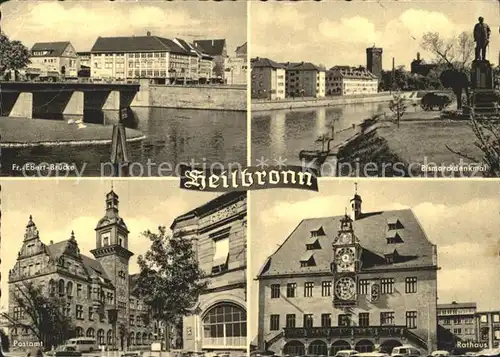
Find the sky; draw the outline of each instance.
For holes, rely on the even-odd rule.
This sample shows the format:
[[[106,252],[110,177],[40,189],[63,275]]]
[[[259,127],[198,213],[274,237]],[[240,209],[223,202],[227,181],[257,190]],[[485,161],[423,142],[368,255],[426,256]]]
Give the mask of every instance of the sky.
[[[2,180],[1,185],[2,218],[1,227],[2,244],[1,249],[1,283],[2,295],[0,303],[0,310],[8,305],[8,271],[14,267],[18,252],[22,245],[26,225],[31,214],[39,232],[41,240],[47,245],[51,241],[57,242],[68,239],[73,229],[82,254],[93,257],[89,251],[95,247],[95,227],[99,219],[103,217],[105,212],[105,194],[110,191],[112,181],[95,179],[91,180]],[[150,242],[140,234],[146,230],[155,231],[158,226],[170,226],[176,217],[215,198],[217,194],[183,190],[179,189],[179,180],[117,180],[113,182],[114,190],[119,196],[119,211],[129,230],[129,249],[135,254],[130,260],[130,273],[138,273],[137,256],[146,252]]]
[[[438,275],[438,302],[476,302],[479,310],[500,309],[498,301],[498,284],[500,280],[500,233],[500,200],[498,196],[500,189],[500,182],[484,181],[474,181],[422,180],[414,181],[377,179],[379,180],[358,180],[358,192],[362,198],[362,212],[411,208],[422,226],[430,241],[437,245],[439,270]],[[267,257],[271,255],[296,227],[302,219],[343,215],[354,192],[354,181],[350,180],[326,181],[322,179],[319,183],[319,192],[313,192],[278,189],[252,192],[250,218],[250,274],[254,280]],[[255,337],[257,322],[257,296],[258,286],[255,280],[251,283],[249,299],[251,314],[249,337],[251,342]]]
[[[29,48],[36,42],[70,41],[77,51],[89,51],[99,35],[104,37],[145,35],[148,30],[154,35],[169,38],[179,37],[187,40],[216,39],[223,38],[227,39],[228,55],[234,55],[235,48],[246,42],[246,5],[243,1],[218,3],[211,1],[100,1],[87,1],[71,0],[62,2],[51,0],[47,1],[10,1],[1,5],[2,17],[2,31],[12,39],[20,40]]]
[[[366,66],[366,48],[375,45],[383,48],[383,69],[392,68],[392,58],[395,58],[396,66],[404,65],[408,70],[418,51],[424,59],[430,60],[434,58],[420,47],[422,34],[430,31],[440,33],[443,38],[450,38],[464,31],[471,33],[479,16],[483,16],[492,31],[488,57],[491,63],[497,63],[500,49],[500,2],[496,0],[455,0],[449,1],[423,0],[380,0],[376,1],[269,2],[251,2],[250,17],[250,52],[253,57],[267,57],[279,62],[311,62],[324,65],[328,68],[338,65]]]

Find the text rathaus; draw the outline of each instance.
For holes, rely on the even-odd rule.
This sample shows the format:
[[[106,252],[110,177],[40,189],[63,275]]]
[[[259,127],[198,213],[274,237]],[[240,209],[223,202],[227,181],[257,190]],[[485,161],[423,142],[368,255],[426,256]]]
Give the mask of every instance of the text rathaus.
[[[27,317],[15,303],[16,285],[28,282],[41,287],[47,295],[63,299],[66,305],[64,311],[65,315],[72,318],[76,326],[76,336],[84,336],[96,338],[98,344],[111,348],[122,348],[129,346],[149,344],[155,336],[154,326],[145,319],[146,310],[141,301],[132,294],[136,275],[129,275],[129,261],[133,254],[128,248],[128,229],[123,219],[119,216],[118,195],[112,191],[106,195],[106,209],[104,217],[99,220],[96,226],[96,245],[92,252],[94,259],[81,254],[73,231],[68,239],[60,242],[47,244],[42,242],[37,228],[31,216],[26,227],[23,244],[19,252],[16,264],[9,272],[9,315],[21,321]],[[22,328],[12,328],[11,337],[18,341],[33,341],[34,337],[29,330]]]

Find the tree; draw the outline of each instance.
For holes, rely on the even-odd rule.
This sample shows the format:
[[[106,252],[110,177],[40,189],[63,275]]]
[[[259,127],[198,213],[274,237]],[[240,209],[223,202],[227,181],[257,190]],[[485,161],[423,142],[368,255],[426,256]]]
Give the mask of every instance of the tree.
[[[70,338],[75,336],[76,329],[70,317],[65,315],[66,303],[64,300],[51,296],[46,296],[40,286],[36,286],[31,282],[23,282],[12,285],[14,290],[12,304],[20,310],[12,316],[7,314],[4,316],[9,320],[11,328],[23,328],[31,332],[45,346],[54,346]]]
[[[28,48],[23,45],[20,41],[10,41],[5,35],[0,33],[0,76],[4,76],[7,71],[13,71],[17,75],[19,70],[24,68],[31,63],[29,57],[29,52]]]
[[[421,45],[423,49],[437,56],[434,61],[443,71],[446,70],[445,81],[441,81],[444,87],[451,88],[457,99],[457,109],[462,109],[462,101],[461,99],[463,91],[469,87],[468,81],[465,83],[463,79],[468,77],[470,70],[470,66],[471,62],[474,57],[474,41],[472,35],[467,32],[463,32],[455,38],[447,39],[443,39],[437,32],[428,32],[423,35]]]
[[[194,308],[199,296],[206,289],[207,283],[204,279],[205,275],[199,267],[192,244],[191,240],[186,238],[184,233],[168,236],[165,227],[159,227],[157,233],[147,231],[142,234],[151,241],[151,246],[145,254],[138,257],[140,271],[136,287],[135,293],[142,298],[149,311],[152,319],[163,322],[165,329],[165,340],[167,351],[171,346],[170,330],[177,322],[180,317],[187,316],[195,313]]]
[[[398,129],[400,125],[400,121],[406,111],[407,108],[403,97],[400,92],[396,92],[391,100],[389,104],[389,109],[393,112],[395,121],[397,121],[396,122]]]

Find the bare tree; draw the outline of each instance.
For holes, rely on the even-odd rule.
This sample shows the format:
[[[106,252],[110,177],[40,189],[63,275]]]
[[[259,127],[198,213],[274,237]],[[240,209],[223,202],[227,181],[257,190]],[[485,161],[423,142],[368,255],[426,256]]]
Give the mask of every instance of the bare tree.
[[[401,119],[405,113],[407,108],[403,97],[400,92],[396,92],[391,100],[389,104],[389,109],[393,112],[394,116],[394,119],[396,123],[398,128],[399,128]]]
[[[436,56],[434,62],[437,64],[445,64],[448,68],[458,70],[460,71],[468,69],[474,56],[474,40],[471,34],[467,32],[460,33],[457,37],[445,39],[437,32],[428,32],[423,35],[421,43],[422,48]]]

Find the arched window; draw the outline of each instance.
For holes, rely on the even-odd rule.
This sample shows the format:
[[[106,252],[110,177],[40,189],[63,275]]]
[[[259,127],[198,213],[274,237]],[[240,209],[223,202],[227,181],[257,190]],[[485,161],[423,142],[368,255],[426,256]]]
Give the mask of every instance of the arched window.
[[[148,341],[148,337],[146,333],[144,332],[142,335],[142,343],[146,345],[150,343],[150,341]]]
[[[135,336],[133,332],[129,334],[129,342],[130,346],[133,346],[135,343],[135,338],[134,338]]]
[[[107,345],[111,345],[113,344],[112,341],[112,330],[110,330],[107,332],[106,341]]]
[[[151,343],[153,342],[153,335],[151,332],[148,336],[148,342]]]
[[[140,332],[137,332],[136,335],[136,343],[137,345],[141,345],[142,344],[141,337],[142,336]]]
[[[295,341],[293,340],[288,342],[287,342],[284,347],[284,354],[291,356],[300,356],[305,354],[305,347],[303,343],[299,341]]]
[[[52,279],[50,279],[49,282],[49,294],[50,296],[54,296],[56,291],[56,284],[54,280]]]
[[[68,283],[67,281],[66,290],[66,295],[69,297],[73,296],[73,284],[70,280]]]
[[[65,295],[65,283],[63,279],[60,279],[58,283],[58,291],[59,295]]]
[[[240,307],[234,304],[225,302],[213,306],[204,316],[203,320],[204,342],[209,345],[246,346],[247,326],[247,320],[246,311]]]
[[[86,335],[86,337],[89,337],[94,338],[95,336],[95,330],[92,328],[88,328]]]
[[[84,337],[84,331],[82,327],[77,327],[75,333],[76,331],[76,337]]]
[[[104,340],[104,331],[103,329],[99,329],[97,333],[97,341],[99,345],[104,345],[105,341]]]

